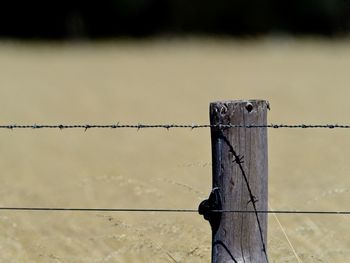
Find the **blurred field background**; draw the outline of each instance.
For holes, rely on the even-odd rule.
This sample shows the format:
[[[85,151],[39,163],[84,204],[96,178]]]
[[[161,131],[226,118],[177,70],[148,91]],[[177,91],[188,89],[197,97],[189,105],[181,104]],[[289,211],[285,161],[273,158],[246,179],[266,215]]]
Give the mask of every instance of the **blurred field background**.
[[[162,39],[71,44],[59,43],[45,44],[41,43],[1,42],[0,49],[1,124],[39,123],[139,123],[208,123],[208,102],[222,99],[262,98],[270,101],[269,123],[348,123],[350,50],[348,40],[334,41],[318,39],[265,39],[245,40],[197,39]],[[1,169],[0,206],[6,206],[173,208],[195,208],[211,189],[210,133],[208,129],[190,130],[174,130],[161,130],[63,130],[2,130],[0,138]],[[210,226],[198,214],[26,212],[4,212],[0,213],[0,260],[4,262],[210,262]],[[349,210],[350,180],[348,174],[349,169],[350,137],[348,130],[281,130],[269,130],[270,204],[273,209]],[[279,215],[280,221],[303,262],[346,262],[350,255],[349,217],[345,216]],[[270,214],[268,245],[271,262],[297,262],[281,230]]]
[[[101,1],[81,0],[70,1],[66,0],[53,0],[49,1],[41,0],[28,1],[20,0],[13,0],[0,3],[1,14],[0,19],[0,36],[19,37],[28,39],[37,38],[57,39],[74,38],[101,38],[129,36],[138,38],[156,34],[184,35],[189,34],[242,36],[280,33],[301,34],[320,34],[329,36],[346,35],[350,29],[350,3],[346,0],[297,0],[289,1],[267,0],[219,0],[215,1],[205,0],[108,0]]]
[[[342,0],[250,1],[109,0],[105,1],[15,1],[0,3],[0,86],[1,124],[73,124],[198,123],[208,123],[208,106],[211,101],[234,99],[265,99],[270,101],[269,122],[291,124],[308,123],[332,123],[349,124],[350,46],[350,3]],[[1,167],[0,206],[110,208],[173,208],[196,209],[200,201],[207,197],[211,189],[210,129],[137,130],[79,130],[0,130]],[[38,263],[210,262],[211,234],[209,224],[196,214],[41,212],[2,212],[0,216],[0,262],[21,262]],[[271,130],[269,134],[269,196],[271,209],[310,210],[349,210],[350,182],[349,172],[350,135],[348,130]],[[284,229],[302,262],[347,262],[350,256],[350,225],[348,216],[278,215],[283,231],[274,216],[269,215],[268,249],[270,262],[298,262],[283,233]]]

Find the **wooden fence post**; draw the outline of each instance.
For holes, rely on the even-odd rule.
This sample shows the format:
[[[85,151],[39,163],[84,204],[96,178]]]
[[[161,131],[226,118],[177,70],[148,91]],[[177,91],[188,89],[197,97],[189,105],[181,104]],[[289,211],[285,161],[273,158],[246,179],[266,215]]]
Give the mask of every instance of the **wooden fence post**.
[[[267,248],[267,213],[257,213],[257,211],[268,211],[268,163],[267,140],[267,128],[247,128],[246,125],[267,125],[267,110],[269,106],[268,101],[258,100],[241,101],[230,101],[214,102],[210,104],[210,125],[226,124],[241,125],[245,127],[231,128],[217,126],[211,128],[213,185],[213,191],[208,200],[203,201],[199,208],[199,212],[209,221],[212,227],[212,263],[230,262],[241,263],[268,263]],[[237,212],[207,213],[202,211],[209,209],[241,211]]]

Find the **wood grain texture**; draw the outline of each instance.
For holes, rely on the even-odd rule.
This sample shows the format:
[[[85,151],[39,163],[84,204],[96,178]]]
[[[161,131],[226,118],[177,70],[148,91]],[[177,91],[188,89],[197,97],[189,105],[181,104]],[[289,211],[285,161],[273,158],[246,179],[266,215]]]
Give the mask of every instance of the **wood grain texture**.
[[[268,210],[268,165],[267,128],[233,128],[229,129],[211,128],[213,173],[213,187],[219,187],[222,200],[222,210],[242,210],[247,211]],[[245,213],[223,213],[217,230],[213,229],[212,246],[212,262],[225,262],[264,263],[268,262],[266,249],[267,237],[267,214]],[[210,124],[258,125],[267,124],[267,110],[269,106],[268,101],[258,100],[251,100],[247,101],[232,101],[214,102],[210,104]]]

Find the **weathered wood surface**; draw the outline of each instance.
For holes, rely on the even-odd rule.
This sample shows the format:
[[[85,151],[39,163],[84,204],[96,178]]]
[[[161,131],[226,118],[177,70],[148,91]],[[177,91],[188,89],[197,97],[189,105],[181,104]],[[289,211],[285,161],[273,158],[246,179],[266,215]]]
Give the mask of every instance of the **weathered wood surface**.
[[[268,161],[267,128],[219,128],[215,127],[211,129],[213,174],[213,188],[219,187],[223,210],[254,211],[268,210]],[[267,243],[267,214],[259,213],[222,213],[221,219],[216,230],[213,226],[212,249],[212,262],[264,263],[268,262],[266,247]],[[231,101],[215,102],[210,104],[210,124],[257,125],[267,125],[267,110],[269,106],[268,101],[258,100],[250,100],[248,101]]]

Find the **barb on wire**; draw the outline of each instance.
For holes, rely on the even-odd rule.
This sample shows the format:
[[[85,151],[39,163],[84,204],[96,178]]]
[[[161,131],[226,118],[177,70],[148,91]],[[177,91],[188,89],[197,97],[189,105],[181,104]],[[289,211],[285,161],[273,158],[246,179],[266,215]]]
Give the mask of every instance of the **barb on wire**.
[[[61,129],[59,130],[68,129],[84,129],[85,132],[89,129],[138,129],[136,130],[144,129],[159,128],[168,130],[176,128],[187,128],[192,130],[202,128],[218,128],[222,129],[229,128],[268,128],[277,129],[282,128],[299,129],[314,129],[318,128],[331,129],[349,129],[350,125],[336,124],[279,124],[257,125],[245,125],[223,124],[218,124],[214,125],[208,124],[119,124],[119,122],[115,124],[87,124],[83,125],[77,124],[68,125],[64,124],[56,124],[52,125],[44,124],[20,125],[15,124],[11,125],[0,125],[0,129],[7,129],[11,130],[18,129]]]
[[[164,208],[166,209],[150,208],[78,208],[56,207],[0,207],[0,211],[46,211],[53,212],[57,211],[78,212],[148,212],[155,213],[153,212],[176,213],[198,213],[198,209],[172,209]],[[330,215],[350,215],[350,211],[328,211],[306,210],[213,210],[210,212],[217,213],[248,213],[271,214],[297,214]]]

